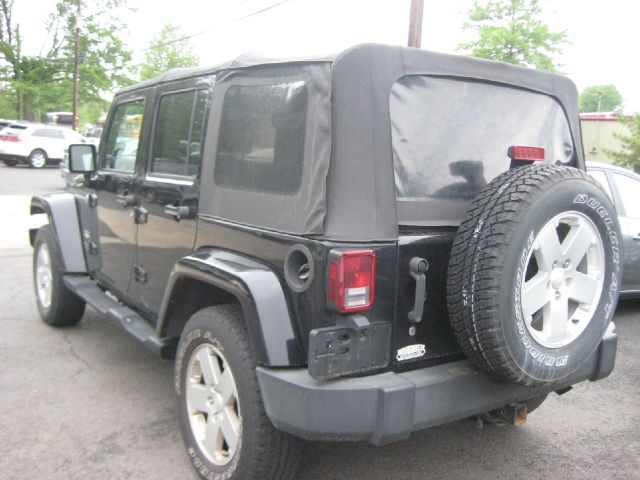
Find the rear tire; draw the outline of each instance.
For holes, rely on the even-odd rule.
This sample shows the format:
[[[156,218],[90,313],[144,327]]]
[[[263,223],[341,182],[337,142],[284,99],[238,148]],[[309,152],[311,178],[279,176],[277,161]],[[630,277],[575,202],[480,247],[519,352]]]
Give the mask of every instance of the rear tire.
[[[64,284],[63,277],[64,272],[62,256],[50,225],[44,225],[38,230],[34,242],[33,275],[37,306],[43,321],[48,325],[58,327],[74,325],[80,321],[85,311],[85,302],[69,290]]]
[[[28,158],[28,162],[30,167],[36,169],[40,169],[45,167],[48,159],[47,155],[45,151],[40,149],[35,149],[37,150],[32,151]]]
[[[265,412],[255,371],[257,365],[240,309],[235,305],[221,305],[203,309],[194,314],[186,325],[181,336],[175,364],[175,387],[177,391],[180,423],[187,451],[197,472],[205,479],[246,480],[292,480],[298,469],[301,444],[299,440],[274,428]]]
[[[3,160],[4,164],[10,167],[14,167],[16,166],[18,162],[15,160]]]

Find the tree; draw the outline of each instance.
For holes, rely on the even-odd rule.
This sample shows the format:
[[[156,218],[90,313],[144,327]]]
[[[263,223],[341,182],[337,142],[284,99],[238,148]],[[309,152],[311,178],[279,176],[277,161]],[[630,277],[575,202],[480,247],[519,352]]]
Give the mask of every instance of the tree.
[[[140,74],[141,80],[146,80],[154,77],[172,68],[189,67],[198,65],[199,59],[193,52],[189,44],[188,38],[181,34],[177,26],[170,24],[165,24],[156,38],[151,41],[150,45],[145,54],[144,61],[140,66]]]
[[[613,134],[620,141],[622,146],[622,151],[615,151],[605,150],[605,153],[613,160],[615,164],[631,169],[640,174],[640,114],[636,113],[633,117],[620,116],[618,120],[629,128],[629,135]]]
[[[579,97],[579,107],[581,112],[607,112],[616,111],[620,109],[622,105],[622,97],[617,88],[613,85],[596,85],[594,86],[590,86],[583,90]]]
[[[557,71],[557,65],[553,57],[561,51],[560,47],[568,41],[566,32],[552,32],[540,18],[541,10],[538,0],[490,0],[482,2],[475,0],[473,8],[469,13],[469,21],[464,24],[464,30],[474,30],[478,36],[477,40],[459,45],[458,49],[470,52],[474,56],[549,71]]]
[[[26,56],[22,54],[20,29],[12,14],[14,0],[0,0],[0,111],[3,116],[40,121],[46,112],[52,110],[71,110],[72,98],[72,79],[75,39],[73,33],[76,28],[78,6],[82,12],[80,35],[79,97],[81,104],[100,103],[105,92],[133,82],[128,71],[131,54],[121,38],[121,33],[127,27],[116,15],[125,5],[126,0],[59,0],[46,25],[51,41],[45,48],[46,54],[39,56]],[[9,98],[13,98],[13,112],[8,110]]]

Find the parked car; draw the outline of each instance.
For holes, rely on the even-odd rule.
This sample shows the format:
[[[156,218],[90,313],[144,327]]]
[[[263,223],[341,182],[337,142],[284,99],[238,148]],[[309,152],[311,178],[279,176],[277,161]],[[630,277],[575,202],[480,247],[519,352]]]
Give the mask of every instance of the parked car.
[[[0,158],[7,166],[14,166],[20,163],[28,164],[31,168],[42,168],[48,164],[57,164],[63,159],[65,150],[71,143],[85,143],[84,137],[78,133],[67,128],[41,124],[25,123],[11,123],[0,131]]]
[[[618,216],[621,228],[624,247],[624,264],[623,275],[620,293],[621,297],[631,297],[636,298],[640,297],[640,175],[627,169],[608,164],[593,162],[587,162],[587,172],[598,181],[614,203]]]
[[[81,133],[85,138],[86,142],[93,144],[98,148],[100,141],[103,130],[103,126],[94,126],[90,125],[83,129]]]
[[[575,85],[563,76],[503,64],[406,48],[366,44],[326,58],[258,59],[246,56],[218,67],[176,70],[118,92],[111,106],[100,151],[88,144],[69,146],[69,170],[79,179],[64,193],[32,197],[31,212],[49,214],[50,224],[30,231],[37,308],[44,322],[55,327],[80,322],[87,303],[162,356],[176,359],[174,381],[186,450],[198,474],[207,479],[248,480],[294,479],[300,455],[300,440],[362,440],[379,445],[407,438],[413,431],[473,415],[520,425],[550,392],[564,393],[575,383],[605,379],[614,368],[617,338],[612,320],[621,278],[620,229],[611,199],[585,170]]]

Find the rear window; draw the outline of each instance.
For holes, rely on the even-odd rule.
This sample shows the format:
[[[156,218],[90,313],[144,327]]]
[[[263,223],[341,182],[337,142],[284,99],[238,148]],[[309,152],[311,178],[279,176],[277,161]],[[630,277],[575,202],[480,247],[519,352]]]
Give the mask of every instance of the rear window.
[[[22,134],[27,128],[26,126],[18,125],[10,125],[2,129],[2,135],[8,136],[12,136],[16,137]]]
[[[229,87],[225,95],[221,117],[215,171],[215,183],[220,186],[250,190],[284,193],[295,193],[300,187],[304,158],[304,149],[308,96],[307,89],[303,81],[271,85],[238,85]]]
[[[574,157],[573,143],[565,114],[559,103],[549,96],[515,88],[474,81],[438,78],[425,76],[405,76],[398,80],[392,88],[390,104],[395,182],[399,221],[403,223],[431,223],[458,224],[463,217],[472,198],[490,181],[509,167],[508,147],[515,145],[545,147],[545,163],[570,164]],[[433,209],[425,208],[425,203],[432,205]]]

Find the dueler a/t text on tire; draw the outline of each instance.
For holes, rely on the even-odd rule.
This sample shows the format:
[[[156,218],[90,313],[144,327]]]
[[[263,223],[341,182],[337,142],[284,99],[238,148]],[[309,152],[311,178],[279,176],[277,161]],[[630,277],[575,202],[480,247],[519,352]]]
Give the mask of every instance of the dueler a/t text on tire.
[[[456,236],[449,261],[447,293],[450,318],[456,338],[469,358],[495,378],[531,386],[552,383],[565,377],[580,367],[596,349],[614,312],[621,275],[620,229],[612,202],[591,177],[576,168],[543,165],[521,167],[504,173],[488,184],[475,199]]]
[[[175,367],[175,385],[178,395],[180,423],[188,454],[201,477],[208,480],[293,480],[297,471],[300,458],[300,441],[274,428],[265,413],[255,371],[256,363],[240,308],[235,305],[220,305],[199,310],[187,323],[180,338]]]

